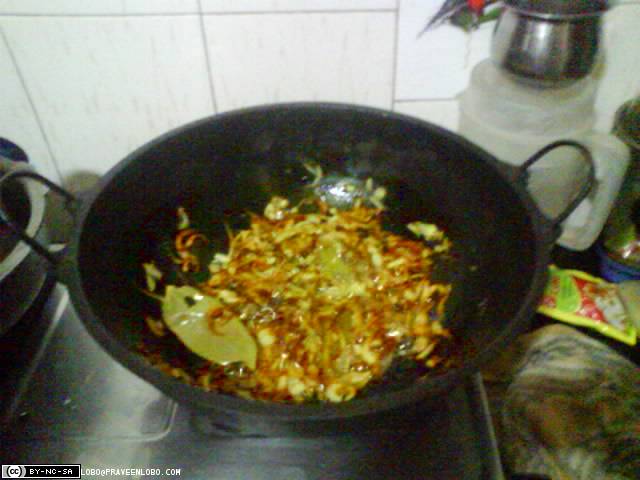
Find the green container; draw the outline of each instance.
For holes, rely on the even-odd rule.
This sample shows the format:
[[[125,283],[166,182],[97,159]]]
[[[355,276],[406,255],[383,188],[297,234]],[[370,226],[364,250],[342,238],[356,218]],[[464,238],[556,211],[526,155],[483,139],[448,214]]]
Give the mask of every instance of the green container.
[[[631,151],[631,161],[624,181],[614,207],[609,217],[603,233],[603,244],[608,255],[615,261],[634,268],[640,268],[640,97],[623,104],[616,113],[613,131],[615,135],[628,145]]]

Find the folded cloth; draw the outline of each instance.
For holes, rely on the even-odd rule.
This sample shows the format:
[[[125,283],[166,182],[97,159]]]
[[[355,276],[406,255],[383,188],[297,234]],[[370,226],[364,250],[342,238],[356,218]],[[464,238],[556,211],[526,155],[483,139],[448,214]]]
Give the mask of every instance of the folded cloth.
[[[553,479],[600,480],[640,480],[640,368],[605,345],[570,327],[562,325],[551,325],[521,337],[493,363],[482,371],[488,393],[504,463],[507,468],[516,473],[535,473],[549,476]]]

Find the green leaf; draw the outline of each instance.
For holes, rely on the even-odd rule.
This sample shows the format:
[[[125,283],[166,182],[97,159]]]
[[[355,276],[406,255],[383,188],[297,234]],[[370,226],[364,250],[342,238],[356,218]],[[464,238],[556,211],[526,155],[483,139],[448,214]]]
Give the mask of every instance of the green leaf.
[[[222,307],[223,303],[218,299],[204,294],[195,288],[187,286],[179,287],[167,286],[162,306],[162,313],[166,325],[182,342],[192,352],[210,361],[224,365],[236,362],[241,362],[251,369],[256,369],[257,347],[256,342],[239,318],[234,318],[218,328],[218,334],[213,332],[209,326],[208,313],[213,309]]]

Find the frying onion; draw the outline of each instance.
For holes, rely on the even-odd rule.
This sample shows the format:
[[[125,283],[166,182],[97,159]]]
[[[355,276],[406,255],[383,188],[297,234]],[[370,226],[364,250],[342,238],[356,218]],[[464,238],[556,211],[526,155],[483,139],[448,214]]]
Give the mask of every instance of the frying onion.
[[[174,377],[209,391],[223,392],[266,401],[299,403],[311,400],[341,402],[350,400],[369,384],[381,378],[395,358],[404,357],[429,368],[445,365],[448,359],[437,353],[439,343],[451,339],[451,333],[443,325],[444,309],[452,285],[433,282],[431,278],[434,256],[449,251],[450,241],[435,225],[414,222],[407,227],[412,233],[429,241],[412,239],[383,230],[381,223],[382,208],[372,208],[359,203],[349,210],[337,210],[318,200],[312,213],[303,213],[282,197],[274,197],[265,208],[264,215],[251,215],[249,228],[230,235],[229,252],[216,254],[208,267],[209,279],[192,287],[165,286],[165,291],[171,292],[171,305],[163,308],[165,315],[161,320],[146,319],[146,324],[154,334],[164,335],[169,328],[188,349],[207,360],[206,364],[192,371],[169,363],[162,354],[146,346],[142,349],[149,361]],[[208,239],[183,220],[175,237],[175,261],[183,272],[205,270],[191,248],[208,243]],[[229,341],[248,354],[216,351],[215,345],[226,345]],[[234,332],[234,338],[224,338],[225,332]],[[181,290],[190,294],[180,300]],[[182,208],[178,216],[184,219],[186,215]]]

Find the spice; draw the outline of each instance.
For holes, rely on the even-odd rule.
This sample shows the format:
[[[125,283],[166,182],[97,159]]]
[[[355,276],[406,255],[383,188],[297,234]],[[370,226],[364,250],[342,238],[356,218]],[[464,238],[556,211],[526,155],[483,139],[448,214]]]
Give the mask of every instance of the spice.
[[[640,311],[640,296],[637,288],[626,288],[627,292],[621,296],[620,286],[625,284],[614,284],[580,271],[574,270],[563,270],[551,265],[549,272],[549,279],[538,311],[543,314],[555,319],[571,324],[593,329],[604,335],[630,345],[636,345],[637,328],[635,324],[638,320],[637,316]]]

